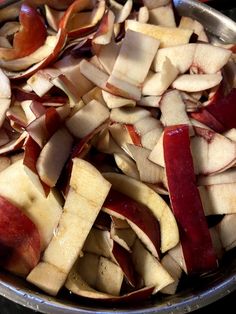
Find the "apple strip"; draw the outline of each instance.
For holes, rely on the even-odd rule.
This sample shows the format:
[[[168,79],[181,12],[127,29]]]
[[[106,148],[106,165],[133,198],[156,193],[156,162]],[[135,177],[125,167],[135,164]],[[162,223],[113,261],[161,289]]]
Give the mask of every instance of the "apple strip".
[[[217,265],[216,255],[213,248],[211,239],[198,190],[196,185],[192,157],[190,149],[189,127],[185,125],[181,125],[179,126],[169,127],[164,130],[164,136],[163,140],[164,150],[164,155],[168,186],[173,211],[179,227],[180,235],[180,240],[183,248],[183,252],[187,268],[188,274],[200,273],[214,269]]]
[[[73,265],[81,252],[86,239],[102,206],[111,186],[109,182],[104,179],[97,169],[87,162],[76,157],[73,161],[73,165],[70,183],[70,189],[66,199],[63,213],[60,220],[58,228],[45,251],[42,260],[43,265],[50,265],[56,269],[56,272],[64,274],[64,281],[58,281],[53,290],[50,290],[50,294],[56,295],[59,290],[62,286]],[[36,265],[27,278],[27,280],[47,291],[47,282],[43,282],[44,278],[45,277],[39,278],[39,272]],[[71,248],[65,251],[65,247]],[[56,279],[59,278],[55,274]]]
[[[14,138],[9,141],[4,145],[0,147],[0,155],[16,151],[22,148],[25,140],[27,136],[27,132],[23,132],[22,134],[18,133],[16,138]]]
[[[6,99],[4,98],[0,100],[1,101],[0,112],[0,126],[1,128],[5,120],[7,110],[8,110],[11,104],[11,99]]]
[[[159,291],[170,284],[174,282],[174,280],[171,276],[157,259],[145,248],[141,242],[137,239],[134,244],[132,251],[132,257],[135,269],[140,276],[143,280],[146,287],[150,286],[154,286],[153,295]]]
[[[227,251],[235,247],[236,245],[235,229],[236,225],[236,215],[234,214],[229,214],[224,216],[220,223],[216,225],[216,229],[220,238],[223,248]]]
[[[0,98],[2,102],[2,99],[10,99],[11,97],[11,90],[10,81],[9,79],[3,71],[4,70],[0,69],[0,79],[1,83],[0,90]]]
[[[133,100],[117,96],[107,92],[104,90],[103,89],[102,94],[103,98],[105,102],[109,109],[112,109],[126,106],[129,107],[134,107],[136,104],[137,103]]]
[[[175,294],[182,274],[182,270],[178,264],[175,261],[169,254],[167,254],[162,258],[161,263],[162,265],[168,272],[174,280],[174,282],[161,289],[161,292],[165,294],[172,295],[174,295]]]
[[[107,213],[122,219],[126,219],[129,224],[134,231],[137,235],[145,244],[155,257],[160,257],[160,235],[159,224],[158,222],[146,206],[140,204],[135,201],[127,196],[121,193],[114,190],[111,190],[108,196],[103,205],[103,210]]]
[[[168,27],[176,27],[176,25],[174,13],[172,6],[172,4],[169,4],[164,6],[164,5],[157,8],[155,8],[149,11],[150,16],[149,19],[150,24],[158,25]]]
[[[134,20],[129,20],[128,18],[125,22],[125,26],[126,30],[129,29],[152,37],[160,41],[160,48],[174,46],[188,43],[193,32],[189,29],[181,29],[173,27],[168,27],[162,26],[143,23],[138,22]]]
[[[135,232],[129,227],[129,225],[125,228],[118,228],[114,222],[114,219],[117,218],[113,216],[112,219],[111,229],[110,234],[111,238],[122,247],[129,252],[131,252],[131,248],[135,242],[136,236]],[[122,222],[124,221],[122,220],[121,220]]]
[[[105,14],[102,19],[99,27],[96,33],[93,38],[93,43],[100,45],[106,45],[110,43],[112,38],[113,32],[113,28],[115,17],[112,11],[110,10],[108,10]]]
[[[139,172],[137,168],[136,164],[127,154],[123,153],[115,153],[114,156],[115,161],[118,168],[126,175],[136,179],[139,180],[140,176],[139,177]]]
[[[161,252],[163,253],[176,246],[179,241],[179,234],[177,225],[174,217],[169,207],[164,201],[154,190],[150,188],[145,184],[139,181],[124,175],[119,174],[115,173],[105,173],[104,177],[111,182],[114,189],[128,196],[137,202],[147,206],[154,216],[159,222],[160,226],[161,238]]]

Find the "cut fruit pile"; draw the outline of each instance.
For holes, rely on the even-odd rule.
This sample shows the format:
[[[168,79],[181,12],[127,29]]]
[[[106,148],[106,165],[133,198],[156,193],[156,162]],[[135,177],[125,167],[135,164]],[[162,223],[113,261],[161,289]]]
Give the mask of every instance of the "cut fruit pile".
[[[16,2],[0,10],[0,246],[0,264],[2,268],[22,277],[47,293],[55,296],[64,287],[78,296],[112,302],[130,302],[144,300],[156,293],[175,294],[183,272],[192,277],[216,270],[224,253],[236,246],[236,169],[236,70],[234,45],[212,45],[200,22],[184,17],[178,17],[169,0],[150,0],[118,2],[114,0],[90,0],[46,1]],[[208,219],[215,215],[217,219]]]

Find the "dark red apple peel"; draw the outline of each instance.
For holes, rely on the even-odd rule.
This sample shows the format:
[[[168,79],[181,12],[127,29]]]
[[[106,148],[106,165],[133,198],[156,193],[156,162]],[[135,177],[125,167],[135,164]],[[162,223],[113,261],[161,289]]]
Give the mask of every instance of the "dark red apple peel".
[[[176,126],[167,127],[164,132],[163,144],[164,150],[164,156],[166,168],[167,179],[171,202],[173,212],[178,223],[180,235],[180,239],[182,246],[188,274],[194,274],[203,273],[215,269],[217,266],[217,259],[213,247],[207,223],[199,193],[196,184],[192,157],[190,148],[189,129],[188,125],[180,125]]]
[[[4,268],[8,270],[23,276],[27,275],[32,268],[36,266],[39,260],[40,256],[41,249],[40,244],[40,236],[37,228],[34,224],[21,210],[6,199],[0,195],[0,265]]]

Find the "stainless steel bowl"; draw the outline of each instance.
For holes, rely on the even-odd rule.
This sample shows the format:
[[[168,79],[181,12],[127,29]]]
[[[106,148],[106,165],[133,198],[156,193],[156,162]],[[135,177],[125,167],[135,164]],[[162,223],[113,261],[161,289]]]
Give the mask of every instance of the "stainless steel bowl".
[[[189,280],[176,295],[165,297],[156,296],[144,302],[131,305],[118,305],[114,306],[95,302],[92,300],[85,300],[75,296],[71,296],[67,291],[62,291],[58,297],[50,297],[41,292],[21,279],[6,273],[0,272],[0,295],[26,307],[45,313],[56,314],[65,313],[70,314],[87,313],[138,313],[142,314],[161,313],[172,314],[183,313],[187,313],[200,308],[213,302],[236,290],[236,249],[231,252],[227,253],[222,262],[217,272],[208,275],[197,280]],[[192,17],[200,21],[205,27],[211,36],[229,43],[236,43],[236,24],[225,16],[203,4],[192,0],[174,0],[174,4],[180,15],[184,15]]]

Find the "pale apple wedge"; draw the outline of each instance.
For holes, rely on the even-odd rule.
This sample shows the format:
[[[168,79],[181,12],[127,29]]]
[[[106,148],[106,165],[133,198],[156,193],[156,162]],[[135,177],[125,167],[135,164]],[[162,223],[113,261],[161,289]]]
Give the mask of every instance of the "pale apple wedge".
[[[103,129],[97,136],[95,143],[94,141],[94,146],[101,152],[109,154],[117,154],[115,153],[122,154],[123,152],[123,151],[114,140],[111,135],[108,129]]]
[[[0,79],[1,83],[0,92],[0,99],[7,99],[11,98],[11,90],[10,81],[9,79],[5,74],[1,68],[0,70]]]
[[[111,10],[108,10],[108,11],[103,17],[99,27],[94,37],[93,38],[93,42],[96,44],[102,45],[106,45],[110,43],[112,38],[114,21],[115,20],[115,16]]]
[[[0,173],[0,194],[17,206],[30,218],[37,227],[39,231],[42,251],[46,248],[52,237],[61,215],[62,210],[61,205],[62,203],[60,198],[56,191],[52,190],[46,198],[41,194],[31,181],[25,172],[22,160],[19,160]],[[29,204],[26,207],[25,204]]]
[[[139,172],[135,163],[127,154],[122,153],[115,153],[114,156],[115,161],[118,168],[126,175],[136,179],[139,180]]]
[[[109,118],[109,111],[104,105],[99,102],[95,100],[91,100],[88,104],[84,106],[71,117],[66,121],[66,126],[71,133],[76,137],[78,138],[82,138],[86,136],[92,132],[104,122]]]
[[[59,24],[60,20],[62,17],[64,13],[63,11],[56,10],[51,7],[47,5],[44,6],[46,19],[48,24],[54,31],[58,31]]]
[[[167,251],[176,245],[179,241],[179,237],[178,228],[174,217],[169,207],[157,193],[143,183],[134,179],[120,174],[110,173],[105,173],[104,176],[107,180],[111,182],[114,188],[122,193],[127,195],[132,198],[138,202],[147,206],[159,222],[160,226],[161,238],[161,250],[163,253]]]
[[[181,245],[180,243],[170,250],[169,251],[168,253],[172,258],[179,266],[185,273],[187,273],[187,269],[185,261],[183,254],[183,250]]]
[[[208,185],[225,184],[232,183],[236,183],[236,168],[231,168],[227,170],[217,174],[208,176],[199,176],[197,180],[197,184],[200,186],[205,185],[210,186]]]
[[[7,157],[3,157],[3,155],[0,159],[0,172],[4,170],[10,166],[11,164],[11,159]]]
[[[154,294],[170,284],[174,282],[174,280],[171,276],[158,260],[145,248],[141,242],[137,239],[134,244],[132,251],[132,257],[135,269],[142,278],[145,286],[155,286],[153,293]]]
[[[159,106],[162,114],[160,120],[163,124],[165,126],[184,124],[191,126],[191,123],[189,118],[186,112],[186,108],[185,104],[182,99],[181,95],[177,90],[173,90],[165,93],[162,98]]]
[[[153,150],[155,146],[159,140],[162,134],[163,130],[163,129],[160,125],[160,127],[154,129],[144,134],[141,138],[141,142],[142,146],[148,149]]]
[[[159,107],[160,99],[161,101],[161,96],[146,96],[145,98],[145,96],[141,98],[137,103],[137,105],[147,107],[155,107],[153,108]]]
[[[170,255],[171,254],[167,254],[162,258],[161,263],[163,266],[168,272],[172,277],[174,280],[175,281],[162,289],[161,290],[162,293],[172,295],[176,293],[177,287],[182,273],[182,269],[180,267]]]
[[[27,136],[27,132],[24,132],[20,134],[19,135],[16,139],[13,139],[9,141],[4,145],[0,147],[0,155],[5,154],[7,153],[16,151],[22,148],[25,140]]]
[[[159,1],[153,0],[143,0],[143,4],[150,10],[163,6],[170,4],[170,0],[157,0]]]
[[[111,257],[112,240],[110,234],[110,232],[106,230],[100,230],[93,227],[90,231],[87,237],[83,247],[83,251],[86,252],[98,255],[99,256],[103,256],[109,258]]]
[[[137,103],[133,100],[117,96],[107,92],[103,90],[102,93],[103,98],[108,108],[111,109],[117,108],[125,106],[130,107],[134,107],[136,104]]]
[[[178,69],[181,74],[185,73],[190,67],[192,64],[196,47],[196,44],[182,44],[184,45],[179,45],[171,47],[163,48],[162,48],[158,50],[153,62],[153,66],[155,71],[157,72],[161,71],[162,68],[166,58],[168,58],[172,64],[172,65]],[[183,55],[185,56],[183,59]]]
[[[49,69],[45,69],[37,71],[36,73],[27,80],[27,83],[37,95],[41,97],[47,93],[53,86],[53,84],[51,81],[51,79],[60,75],[61,74],[59,70],[51,68],[47,68]]]
[[[88,104],[90,101],[95,100],[96,100],[105,106],[106,106],[106,103],[104,99],[103,94],[102,95],[103,90],[98,87],[95,87],[93,88],[85,94],[82,97],[83,102],[86,104]]]
[[[228,183],[226,184],[218,184],[203,186],[198,187],[203,205],[205,215],[215,215],[232,214],[236,213],[236,199],[234,191],[236,186],[236,183]]]
[[[138,15],[137,20],[142,23],[147,23],[149,19],[149,11],[147,7],[146,6],[142,6],[142,8],[141,6],[138,12]]]
[[[131,108],[125,107],[127,108],[115,108],[111,110],[110,117],[111,120],[117,122],[127,124],[134,124],[138,121],[146,117],[150,116],[150,112],[147,110],[139,107]]]
[[[196,48],[194,55],[193,61],[192,68],[198,72],[203,73],[212,74],[216,73],[222,69],[223,67],[228,61],[232,53],[230,50],[223,48],[214,46],[210,44],[201,43],[203,44],[197,43]]]
[[[140,180],[140,181],[153,184],[157,183],[162,183],[164,174],[164,168],[163,168],[152,162],[148,159],[148,155],[149,156],[151,151],[145,148],[136,146],[134,145],[128,144],[128,148],[134,159],[136,163],[139,172]]]
[[[129,302],[137,300],[144,300],[149,296],[152,294],[154,288],[153,287],[149,287],[137,290],[133,292],[120,296],[116,296],[109,294],[100,292],[94,289],[87,284],[81,277],[78,273],[78,272],[75,265],[69,274],[65,284],[66,288],[73,293],[77,295],[85,297],[89,299],[98,300],[106,300],[110,302]]]
[[[55,63],[54,62],[54,67],[67,77],[68,80],[74,84],[74,86],[77,90],[78,94],[80,97],[82,96],[92,89],[95,86],[81,73],[80,68],[80,64],[81,60],[76,59],[78,58],[74,58],[70,55],[67,55]]]
[[[11,99],[1,99],[0,114],[0,127],[2,127],[2,125],[4,122],[6,115],[6,113],[9,108],[11,103]]]
[[[165,167],[164,155],[163,148],[163,138],[164,132],[163,130],[159,136],[158,140],[154,146],[149,156],[149,160],[153,162],[162,167]]]
[[[141,89],[138,87],[125,81],[118,78],[111,73],[111,75],[108,80],[104,88],[103,89],[115,95],[120,96],[124,98],[129,98],[136,101],[136,100],[140,100],[141,96]]]
[[[178,77],[172,84],[173,88],[183,91],[190,92],[196,92],[206,90],[218,85],[221,81],[222,80],[222,76],[220,72],[212,74],[191,74],[193,75],[188,74],[184,74]]]
[[[122,43],[120,51],[113,68],[112,75],[119,79],[135,86],[140,87],[144,81],[150,68],[151,64],[159,46],[159,42],[158,40],[144,34],[130,30],[127,30],[125,37]],[[150,51],[149,47],[153,47]]]
[[[125,125],[118,123],[112,123],[114,124],[110,124],[108,128],[112,138],[119,147],[126,152],[128,152],[127,143],[129,143],[133,144],[133,141],[131,136],[128,130]]]
[[[157,8],[155,8],[149,11],[149,20],[148,20],[150,24],[158,25],[168,27],[176,27],[176,24],[173,9],[171,4],[165,6],[161,6]]]
[[[127,0],[123,6],[114,0],[110,0],[111,10],[114,12],[115,16],[115,23],[122,23],[127,19],[131,12],[133,5],[133,1],[131,0]]]
[[[69,132],[64,128],[62,128],[56,131],[43,148],[37,160],[36,166],[40,179],[50,187],[54,187],[59,177],[64,165],[68,158],[72,149],[73,139]]]
[[[63,213],[60,219],[59,225],[43,255],[42,261],[56,267],[57,271],[68,274],[79,255],[82,249],[88,235],[107,195],[111,186],[109,182],[104,179],[97,169],[87,162],[76,157],[73,161],[73,165],[70,183],[71,187],[67,196]],[[56,294],[62,286],[64,282],[57,281],[58,285],[54,287],[54,293]],[[40,286],[47,287],[47,283],[40,281]],[[64,251],[65,246],[71,249],[65,250]],[[38,281],[33,281],[36,286]]]
[[[140,136],[142,138],[145,134],[154,129],[161,128],[162,126],[161,122],[157,119],[151,116],[148,116],[141,119],[134,123],[134,127],[136,131]]]
[[[126,29],[128,29],[145,34],[149,36],[151,36],[160,41],[160,48],[174,46],[188,43],[190,38],[192,34],[192,30],[186,29],[182,29],[160,26],[149,24],[140,23],[136,21],[132,20],[126,20],[125,25]]]
[[[135,232],[128,226],[128,228],[119,229],[115,227],[114,223],[112,223],[111,228],[110,235],[112,239],[129,252],[131,252],[131,248],[135,242],[136,236]],[[113,218],[115,218],[114,216]]]
[[[229,214],[224,216],[220,223],[215,226],[217,227],[215,227],[218,232],[223,248],[227,251],[231,249],[236,246],[236,238],[235,234],[236,220],[236,215],[234,214]]]
[[[231,140],[236,142],[236,128],[233,128],[229,130],[224,133],[223,135]]]
[[[142,95],[145,95],[158,96],[162,95],[175,80],[179,73],[179,72],[176,67],[174,67],[170,60],[166,58],[163,64],[160,72],[155,73],[151,71],[150,70],[143,84],[142,89]]]

